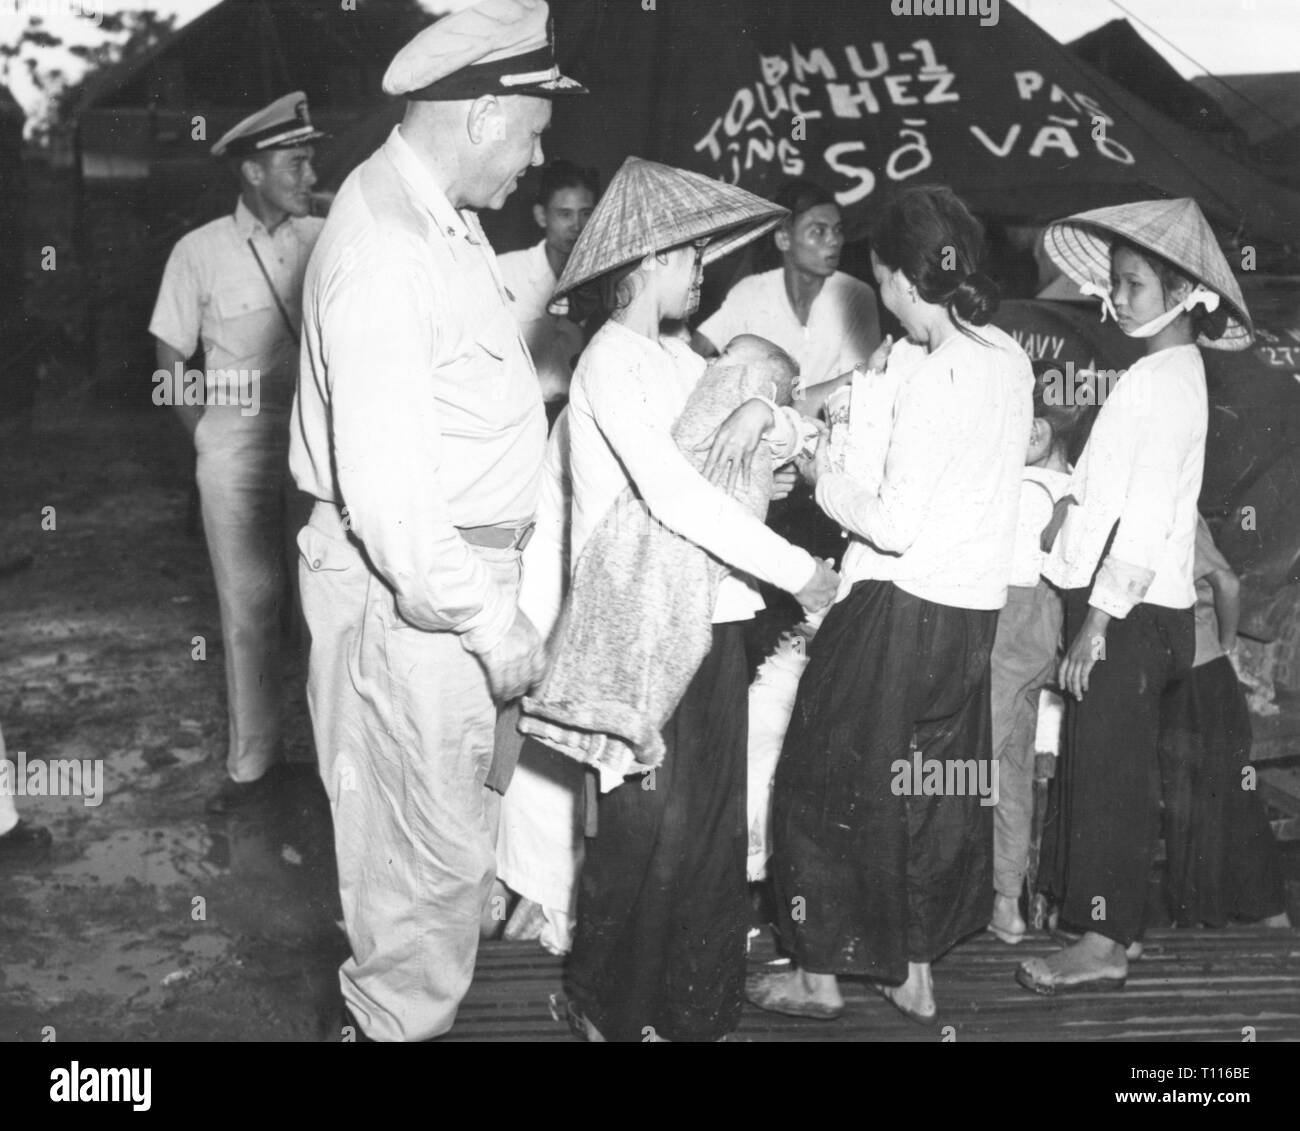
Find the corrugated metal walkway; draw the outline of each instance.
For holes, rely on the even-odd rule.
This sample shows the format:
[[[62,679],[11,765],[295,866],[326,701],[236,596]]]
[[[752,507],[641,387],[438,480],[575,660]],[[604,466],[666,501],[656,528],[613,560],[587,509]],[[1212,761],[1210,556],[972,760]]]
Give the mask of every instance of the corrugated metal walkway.
[[[1049,954],[1056,946],[1046,935],[1011,948],[984,934],[955,949],[934,969],[941,1024],[953,1031],[928,1030],[907,1021],[862,983],[843,983],[848,1008],[837,1022],[814,1022],[782,1017],[747,1007],[737,1039],[748,1041],[903,1041],[980,1040],[1242,1041],[1249,1025],[1258,1041],[1300,1040],[1300,933],[1253,927],[1216,930],[1162,930],[1149,933],[1144,958],[1130,965],[1129,983],[1121,990],[1049,999],[1025,991],[1012,980],[1016,964],[1024,957]],[[561,963],[533,944],[495,942],[482,945],[476,978],[449,1039],[488,1041],[572,1041],[565,1026],[550,1018],[549,996],[560,989]],[[752,963],[768,962],[775,956],[768,941],[756,939]]]

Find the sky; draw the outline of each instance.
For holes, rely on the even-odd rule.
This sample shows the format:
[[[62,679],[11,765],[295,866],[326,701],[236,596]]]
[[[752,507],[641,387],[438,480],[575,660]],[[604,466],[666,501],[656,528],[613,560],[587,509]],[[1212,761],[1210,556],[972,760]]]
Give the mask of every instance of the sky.
[[[1186,77],[1205,72],[1228,74],[1297,70],[1295,44],[1300,41],[1300,0],[1000,0],[1017,7],[1056,38],[1066,42],[1114,18],[1130,18],[1139,32]],[[49,30],[69,43],[94,43],[103,39],[96,29],[96,12],[151,8],[163,14],[176,13],[184,23],[213,6],[218,0],[126,0],[0,0],[0,41],[11,41],[33,13],[42,15]],[[14,95],[29,113],[38,109],[40,99],[20,66],[10,71],[9,80]],[[40,64],[64,68],[72,82],[80,75],[80,61],[59,49],[48,49]],[[883,7],[888,0],[868,0]]]

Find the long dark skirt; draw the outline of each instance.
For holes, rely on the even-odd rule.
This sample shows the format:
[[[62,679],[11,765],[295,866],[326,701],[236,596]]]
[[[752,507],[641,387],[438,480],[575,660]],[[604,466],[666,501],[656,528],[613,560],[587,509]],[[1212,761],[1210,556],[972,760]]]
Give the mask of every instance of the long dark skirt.
[[[1067,696],[1062,755],[1056,772],[1053,828],[1044,834],[1043,871],[1047,888],[1061,904],[1061,918],[1072,927],[1096,932],[1124,945],[1142,937],[1151,867],[1158,840],[1161,785],[1158,758],[1161,701],[1164,693],[1189,671],[1194,653],[1194,623],[1191,609],[1176,610],[1143,603],[1108,624],[1104,657],[1090,670],[1089,689],[1080,702]],[[1065,644],[1069,649],[1088,613],[1089,589],[1076,589],[1065,592]]]
[[[568,994],[608,1041],[643,1041],[653,1032],[671,1041],[714,1041],[737,1028],[743,1003],[748,912],[746,877],[746,769],[748,697],[742,623],[714,625],[712,648],[663,733],[668,753],[653,777],[631,777],[598,800],[598,835],[588,841],[578,896],[574,944],[565,975]]]
[[[812,972],[863,975],[898,984],[907,978],[909,961],[933,962],[962,938],[985,927],[992,912],[992,798],[980,798],[975,781],[991,782],[990,658],[998,612],[957,609],[928,602],[883,581],[863,581],[832,609],[813,642],[775,779],[773,873],[782,939],[801,967]],[[937,762],[945,788],[931,795],[911,775],[918,751],[923,765]]]
[[[1194,669],[1167,692],[1162,702],[1160,761],[1165,807],[1164,817],[1167,865],[1166,892],[1170,914],[1178,926],[1223,925],[1231,920],[1259,920],[1282,912],[1285,902],[1277,851],[1258,792],[1244,787],[1242,770],[1248,766],[1252,739],[1249,709],[1229,659],[1221,657]]]

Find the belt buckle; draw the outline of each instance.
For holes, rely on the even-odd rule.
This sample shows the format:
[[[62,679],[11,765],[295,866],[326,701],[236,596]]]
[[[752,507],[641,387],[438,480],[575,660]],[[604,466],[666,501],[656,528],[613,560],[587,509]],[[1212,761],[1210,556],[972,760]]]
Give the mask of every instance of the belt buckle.
[[[520,552],[523,551],[531,540],[535,530],[536,522],[532,521],[520,529],[515,540],[514,548]]]

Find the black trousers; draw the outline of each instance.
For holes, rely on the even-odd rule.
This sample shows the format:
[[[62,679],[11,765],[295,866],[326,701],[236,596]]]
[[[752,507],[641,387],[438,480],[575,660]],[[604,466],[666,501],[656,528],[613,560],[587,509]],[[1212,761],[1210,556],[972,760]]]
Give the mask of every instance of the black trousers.
[[[1244,787],[1242,770],[1249,765],[1252,735],[1248,706],[1232,665],[1225,656],[1196,667],[1166,693],[1162,702],[1160,751],[1167,863],[1166,893],[1169,911],[1177,926],[1223,925],[1232,920],[1257,920],[1280,913],[1286,907],[1279,856],[1259,793]]]
[[[633,776],[598,799],[598,835],[588,841],[578,894],[574,943],[566,971],[566,991],[608,1041],[644,1041],[653,1033],[672,1041],[714,1041],[737,1028],[743,1004],[748,916],[746,873],[746,777],[748,692],[743,623],[714,625],[712,647],[663,733],[668,751],[652,776]]]
[[[908,593],[888,581],[861,581],[829,612],[812,645],[774,782],[772,871],[782,938],[802,968],[812,972],[866,975],[896,984],[906,980],[909,961],[933,962],[963,937],[986,927],[992,910],[992,796],[980,797],[977,779],[991,780],[990,656],[999,613],[938,605]],[[915,753],[936,770],[938,789],[926,789],[909,774]]]
[[[1195,649],[1193,612],[1140,603],[1124,619],[1112,619],[1107,630],[1104,657],[1092,667],[1088,691],[1080,702],[1067,696],[1063,750],[1056,780],[1060,800],[1053,849],[1051,889],[1061,902],[1061,918],[1072,926],[1099,933],[1125,946],[1141,936],[1154,852],[1159,836],[1161,782],[1158,755],[1162,697],[1191,667]],[[1087,615],[1090,590],[1078,589],[1065,592],[1065,643],[1069,648]]]

